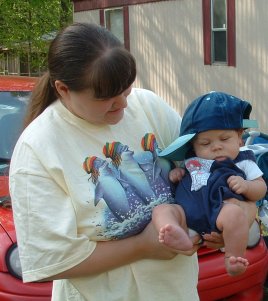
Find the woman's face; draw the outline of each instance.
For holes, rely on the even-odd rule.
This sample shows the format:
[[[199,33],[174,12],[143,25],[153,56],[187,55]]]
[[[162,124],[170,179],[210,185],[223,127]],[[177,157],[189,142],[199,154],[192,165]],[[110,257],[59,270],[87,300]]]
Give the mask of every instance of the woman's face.
[[[68,90],[68,87],[59,81],[55,81],[55,85],[58,92],[61,96],[61,100],[68,110],[77,116],[93,124],[116,124],[122,119],[124,114],[124,110],[127,106],[127,97],[131,92],[132,86],[131,86],[119,95],[111,98],[103,100],[94,98],[90,92],[91,91],[86,90],[78,92]]]

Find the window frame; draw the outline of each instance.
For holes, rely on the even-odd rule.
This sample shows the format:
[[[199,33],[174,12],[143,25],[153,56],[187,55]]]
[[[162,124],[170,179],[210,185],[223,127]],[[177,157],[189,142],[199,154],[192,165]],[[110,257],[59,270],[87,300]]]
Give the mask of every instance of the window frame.
[[[227,58],[226,65],[236,67],[236,45],[235,43],[236,39],[235,16],[235,0],[226,0],[227,18]],[[202,0],[203,24],[203,33],[204,55],[204,65],[219,65],[218,62],[213,63],[212,56],[211,47],[212,39],[211,12],[211,0]]]
[[[127,50],[130,50],[130,46],[129,29],[129,13],[128,6],[123,6],[125,7],[115,7],[109,8],[109,10],[118,9],[122,9],[123,15],[123,22],[124,40],[124,45]],[[100,9],[99,13],[100,17],[100,25],[105,27],[105,10],[107,9]]]

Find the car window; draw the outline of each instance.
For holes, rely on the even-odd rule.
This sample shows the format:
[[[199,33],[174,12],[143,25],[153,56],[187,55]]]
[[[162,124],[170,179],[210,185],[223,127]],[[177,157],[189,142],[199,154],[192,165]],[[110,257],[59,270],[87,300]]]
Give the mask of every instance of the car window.
[[[18,138],[22,131],[23,126],[23,122],[26,110],[27,105],[30,97],[31,92],[0,92],[0,159],[10,159],[15,145]]]

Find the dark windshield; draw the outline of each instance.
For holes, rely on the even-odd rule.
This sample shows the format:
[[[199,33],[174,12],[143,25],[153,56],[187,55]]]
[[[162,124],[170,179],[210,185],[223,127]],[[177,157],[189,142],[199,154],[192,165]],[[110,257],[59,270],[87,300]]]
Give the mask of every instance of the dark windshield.
[[[23,122],[26,110],[26,107],[28,103],[31,92],[0,92],[0,159],[10,159],[15,145],[18,138],[22,131],[23,126]]]

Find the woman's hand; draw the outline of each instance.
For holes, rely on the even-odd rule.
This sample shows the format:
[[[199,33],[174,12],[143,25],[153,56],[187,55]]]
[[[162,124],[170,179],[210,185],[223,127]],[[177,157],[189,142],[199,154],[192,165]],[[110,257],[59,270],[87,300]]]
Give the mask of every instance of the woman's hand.
[[[193,247],[191,250],[185,251],[179,251],[175,249],[172,249],[159,242],[158,237],[158,233],[154,226],[152,222],[151,221],[140,235],[139,233],[140,239],[140,244],[142,244],[142,251],[145,257],[149,259],[159,259],[166,260],[174,258],[177,254],[181,254],[189,256],[193,255],[200,247],[199,240],[200,242],[200,236],[198,235],[191,237],[191,239],[193,243]]]
[[[243,209],[247,217],[249,225],[249,227],[252,225],[256,217],[256,211],[257,213],[256,205],[254,202],[246,201],[240,201],[233,198],[225,201],[226,204],[231,203],[231,204],[235,204]],[[224,243],[223,238],[221,234],[216,232],[212,232],[211,234],[205,234],[203,237],[204,241],[202,245],[207,247],[209,248],[218,249],[224,247]]]
[[[198,234],[196,235],[190,237],[190,238],[192,241],[193,242],[193,246],[191,250],[185,251],[180,251],[178,252],[177,250],[177,253],[184,255],[189,256],[193,255],[202,245],[201,243],[200,245],[200,240],[201,240],[199,235]]]
[[[203,235],[203,239],[204,239],[202,246],[206,246],[206,247],[215,249],[219,249],[223,247],[224,247],[224,242],[223,237],[220,233],[214,232],[209,233],[211,234],[207,234]]]
[[[137,234],[138,243],[141,248],[140,252],[142,257],[149,259],[159,259],[166,260],[174,258],[177,254],[177,252],[167,247],[163,244],[159,242],[158,237],[158,232],[152,222],[150,222],[143,231],[138,236]]]

